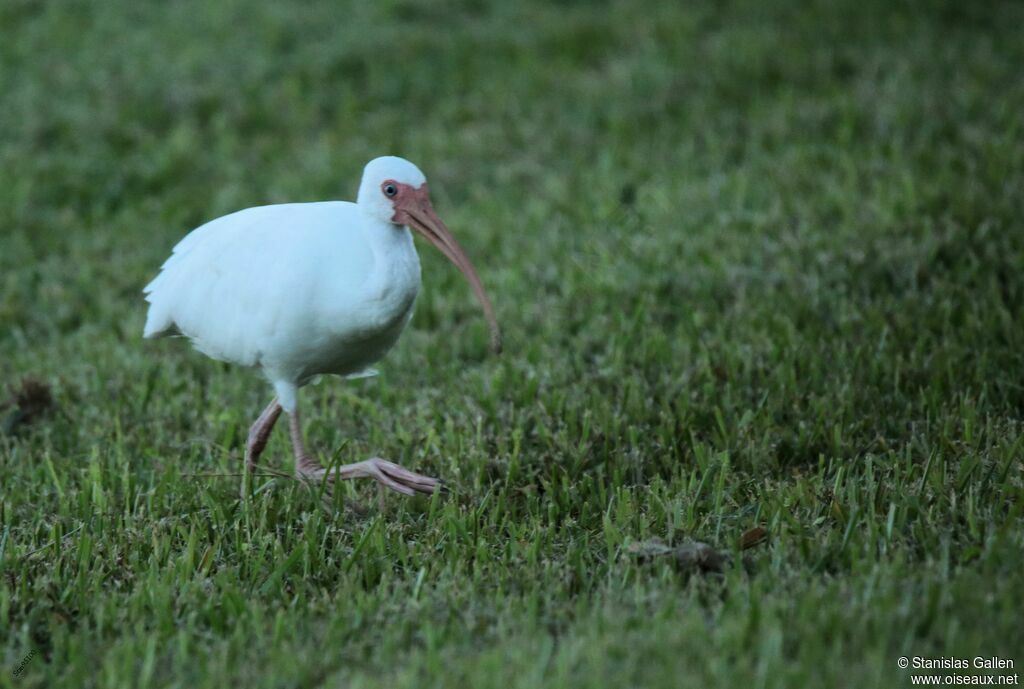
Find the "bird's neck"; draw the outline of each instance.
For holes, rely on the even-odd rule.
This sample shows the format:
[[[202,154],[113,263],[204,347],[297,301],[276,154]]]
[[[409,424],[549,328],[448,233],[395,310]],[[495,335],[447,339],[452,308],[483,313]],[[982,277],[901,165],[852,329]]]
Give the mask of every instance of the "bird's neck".
[[[364,236],[364,240],[370,248],[374,258],[374,266],[368,287],[373,291],[382,290],[386,291],[400,284],[415,282],[417,289],[419,281],[419,261],[411,232],[406,226],[400,226],[365,216],[361,228]]]
[[[410,252],[415,253],[414,245],[410,230],[404,226],[398,226],[392,223],[384,222],[364,215],[364,222],[360,225],[364,239],[371,249],[378,263],[382,261],[387,262],[407,257]]]

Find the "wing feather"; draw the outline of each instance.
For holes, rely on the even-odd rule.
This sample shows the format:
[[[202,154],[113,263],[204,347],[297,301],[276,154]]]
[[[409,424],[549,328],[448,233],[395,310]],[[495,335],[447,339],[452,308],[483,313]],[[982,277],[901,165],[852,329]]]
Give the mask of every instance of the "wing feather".
[[[356,206],[346,201],[262,206],[247,209],[213,220],[192,231],[177,244],[158,275],[143,289],[149,308],[143,336],[149,338],[180,334],[189,337],[198,350],[214,358],[244,365],[259,364],[266,343],[273,341],[276,332],[293,328],[302,311],[316,298],[316,276],[325,273],[316,269],[324,260],[333,262],[328,272],[343,270],[357,283],[373,263],[366,246],[346,241],[344,255],[336,255],[337,233],[358,220]]]

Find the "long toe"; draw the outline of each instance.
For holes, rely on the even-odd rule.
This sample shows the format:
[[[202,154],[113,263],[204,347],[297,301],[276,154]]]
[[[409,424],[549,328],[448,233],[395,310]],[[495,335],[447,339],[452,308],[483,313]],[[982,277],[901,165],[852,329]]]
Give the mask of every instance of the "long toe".
[[[438,490],[442,483],[437,479],[413,472],[395,463],[379,458],[372,458],[366,462],[372,467],[372,476],[386,487],[406,495],[414,495],[416,492],[430,494]]]

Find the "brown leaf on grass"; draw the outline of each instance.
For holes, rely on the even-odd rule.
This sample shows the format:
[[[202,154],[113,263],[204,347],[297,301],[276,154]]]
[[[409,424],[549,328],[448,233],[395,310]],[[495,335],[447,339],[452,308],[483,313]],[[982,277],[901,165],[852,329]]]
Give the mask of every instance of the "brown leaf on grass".
[[[766,541],[768,537],[768,533],[765,528],[758,526],[745,531],[741,536],[740,545],[741,550],[746,550],[762,543]]]
[[[0,423],[0,432],[9,435],[17,431],[20,427],[25,426],[33,422],[52,408],[54,404],[51,388],[48,384],[31,378],[24,378],[16,385],[10,387],[9,397],[0,404],[0,409],[9,409]]]
[[[727,554],[718,551],[706,543],[689,540],[673,546],[665,544],[661,539],[655,538],[646,541],[631,543],[626,550],[642,562],[648,562],[660,558],[670,558],[680,571],[721,572],[729,558]]]

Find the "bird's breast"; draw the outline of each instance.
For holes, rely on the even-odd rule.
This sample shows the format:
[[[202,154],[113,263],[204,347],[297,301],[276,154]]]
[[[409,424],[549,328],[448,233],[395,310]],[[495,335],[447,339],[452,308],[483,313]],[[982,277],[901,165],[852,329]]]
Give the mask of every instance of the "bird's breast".
[[[316,335],[316,355],[309,357],[304,367],[306,375],[329,373],[344,375],[358,373],[382,358],[398,339],[412,315],[420,285],[420,265],[414,250],[405,254],[393,255],[377,264],[364,284],[354,289],[351,284],[340,286],[328,308],[328,313],[320,321],[323,329]]]
[[[420,266],[415,250],[392,257],[377,266],[363,288],[358,308],[362,313],[362,318],[355,319],[359,329],[374,332],[391,329],[395,324],[401,322],[403,326],[411,314],[420,286]]]

